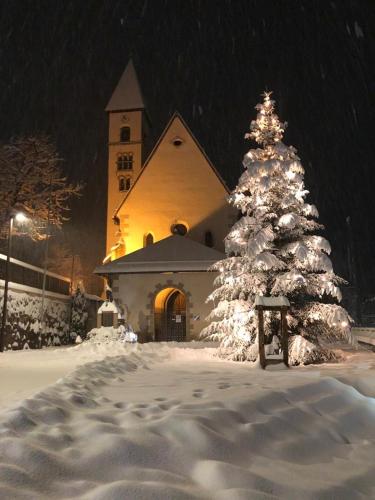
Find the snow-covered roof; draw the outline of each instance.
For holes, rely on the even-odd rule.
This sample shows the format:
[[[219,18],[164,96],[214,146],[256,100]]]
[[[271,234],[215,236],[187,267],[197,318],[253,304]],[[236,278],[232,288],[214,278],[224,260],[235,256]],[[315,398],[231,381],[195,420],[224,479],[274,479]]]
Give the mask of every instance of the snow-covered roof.
[[[144,109],[145,107],[144,101],[138,79],[132,59],[130,59],[113,93],[105,110],[108,111],[121,111],[135,109]]]
[[[111,301],[105,301],[100,307],[97,312],[97,314],[101,314],[104,312],[120,313],[120,312],[115,302],[114,301],[110,302]]]
[[[216,262],[225,258],[225,254],[194,241],[185,236],[173,235],[109,263],[96,267],[94,273],[102,275],[111,274],[156,272],[208,271],[206,270]]]
[[[257,294],[255,301],[255,306],[272,307],[283,307],[287,306],[287,307],[291,306],[289,301],[286,297],[282,296],[270,297],[258,296]]]

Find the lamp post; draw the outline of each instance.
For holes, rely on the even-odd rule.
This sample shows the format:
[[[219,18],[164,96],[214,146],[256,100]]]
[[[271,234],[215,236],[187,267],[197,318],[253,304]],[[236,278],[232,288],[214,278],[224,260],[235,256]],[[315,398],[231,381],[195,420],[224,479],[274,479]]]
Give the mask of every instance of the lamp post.
[[[12,246],[12,235],[13,231],[14,219],[16,219],[16,221],[21,223],[27,220],[26,216],[23,213],[19,212],[11,215],[9,219],[8,231],[8,235],[7,256],[5,268],[4,285],[3,305],[2,312],[2,318],[0,334],[0,352],[4,351],[5,329],[6,325],[7,315],[8,290],[9,286],[10,264],[10,258]]]
[[[45,298],[46,284],[47,274],[48,256],[49,246],[50,230],[51,208],[51,203],[52,201],[51,196],[52,176],[50,177],[49,186],[48,211],[46,231],[46,237],[44,259],[44,266],[42,288],[42,297],[40,315],[40,322],[39,343],[40,348],[41,346],[41,336],[44,328],[45,310]]]

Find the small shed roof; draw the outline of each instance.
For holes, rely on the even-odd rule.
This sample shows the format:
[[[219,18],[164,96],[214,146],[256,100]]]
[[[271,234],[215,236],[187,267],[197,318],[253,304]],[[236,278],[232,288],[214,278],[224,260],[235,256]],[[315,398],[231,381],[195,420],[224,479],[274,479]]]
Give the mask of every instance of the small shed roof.
[[[97,314],[103,314],[101,313],[106,312],[119,313],[120,312],[115,302],[113,300],[112,302],[107,300],[101,305],[97,312]]]
[[[255,299],[255,306],[272,307],[290,307],[290,303],[288,299],[286,297],[282,296],[277,296],[269,297],[261,296],[257,295]]]

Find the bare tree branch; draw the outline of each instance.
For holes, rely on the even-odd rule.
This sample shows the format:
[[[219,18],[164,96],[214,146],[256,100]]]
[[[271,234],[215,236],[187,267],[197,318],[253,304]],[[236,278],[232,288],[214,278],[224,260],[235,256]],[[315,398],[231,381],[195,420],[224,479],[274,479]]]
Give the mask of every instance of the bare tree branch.
[[[42,239],[47,220],[52,224],[61,227],[62,223],[68,219],[67,214],[69,210],[68,202],[71,197],[79,196],[82,188],[80,184],[70,184],[62,173],[60,165],[62,161],[54,146],[46,136],[16,137],[7,144],[0,145],[0,223],[2,227],[13,211],[22,211],[32,222],[31,236],[35,239]]]

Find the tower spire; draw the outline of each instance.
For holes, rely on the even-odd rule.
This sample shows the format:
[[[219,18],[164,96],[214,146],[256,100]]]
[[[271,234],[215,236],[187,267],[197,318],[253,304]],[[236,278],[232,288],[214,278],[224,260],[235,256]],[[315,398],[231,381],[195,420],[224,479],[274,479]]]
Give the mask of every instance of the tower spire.
[[[130,59],[111,97],[105,110],[108,112],[115,111],[136,110],[145,109],[145,105],[134,64],[132,59]]]

